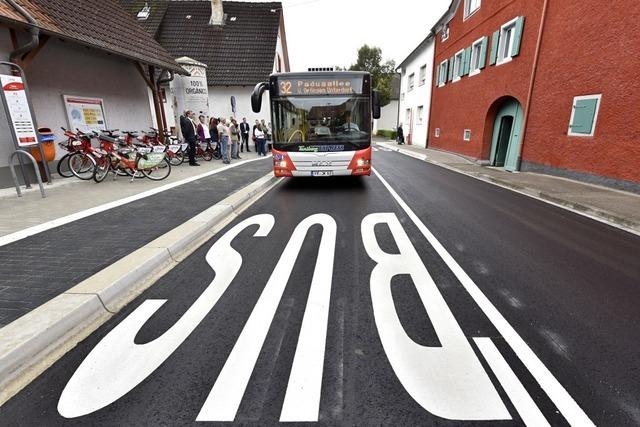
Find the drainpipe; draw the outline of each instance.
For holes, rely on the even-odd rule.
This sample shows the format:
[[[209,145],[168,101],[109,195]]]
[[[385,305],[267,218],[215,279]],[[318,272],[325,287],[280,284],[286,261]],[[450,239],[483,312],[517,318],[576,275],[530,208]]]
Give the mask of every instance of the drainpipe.
[[[541,19],[536,48],[531,75],[523,123],[523,132],[522,132],[517,161],[517,166],[516,170],[521,170],[522,156],[523,147],[527,131],[529,114],[531,105],[532,96],[540,53],[541,45],[546,19],[548,4],[549,0],[544,0],[544,2]]]
[[[158,93],[159,96],[160,94],[161,85],[171,82],[174,78],[174,72],[170,71],[164,70],[156,84]],[[167,125],[166,116],[165,110],[163,105],[160,105],[161,116],[164,130],[163,134],[168,133]],[[166,78],[162,78],[162,74],[166,72],[168,72],[168,76]]]
[[[22,7],[13,0],[6,0],[12,7],[26,19],[30,26],[28,30],[31,35],[31,41],[23,46],[18,48],[10,53],[9,60],[10,62],[14,63],[18,60],[25,54],[37,47],[39,44],[39,36],[40,32],[37,21]]]

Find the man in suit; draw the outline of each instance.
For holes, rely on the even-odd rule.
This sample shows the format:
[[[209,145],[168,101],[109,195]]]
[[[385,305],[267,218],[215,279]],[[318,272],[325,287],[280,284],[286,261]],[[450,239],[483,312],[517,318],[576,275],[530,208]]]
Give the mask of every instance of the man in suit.
[[[244,147],[246,144],[246,151],[250,153],[249,146],[249,142],[250,126],[247,122],[246,118],[242,118],[244,119],[240,125],[241,139],[242,137],[240,148],[241,148],[241,152],[244,152]]]
[[[200,166],[195,159],[196,148],[197,138],[197,129],[196,125],[194,121],[195,117],[195,113],[189,110],[185,112],[184,121],[182,116],[180,120],[182,134],[185,141],[188,145],[189,165],[192,166]]]

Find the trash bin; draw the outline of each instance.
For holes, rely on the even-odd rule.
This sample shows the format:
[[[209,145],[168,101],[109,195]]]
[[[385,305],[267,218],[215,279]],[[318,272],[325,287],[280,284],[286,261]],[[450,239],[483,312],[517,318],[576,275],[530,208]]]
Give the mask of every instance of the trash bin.
[[[37,129],[40,135],[40,139],[45,157],[46,162],[50,162],[54,160],[56,155],[55,144],[55,136],[53,131],[49,128],[43,127]],[[30,149],[31,153],[38,162],[41,162],[40,152],[37,146]]]

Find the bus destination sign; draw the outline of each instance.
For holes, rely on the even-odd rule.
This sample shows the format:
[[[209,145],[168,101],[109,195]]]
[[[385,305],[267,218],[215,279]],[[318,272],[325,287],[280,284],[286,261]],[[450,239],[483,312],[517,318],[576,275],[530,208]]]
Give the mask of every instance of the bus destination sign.
[[[311,95],[350,95],[362,93],[363,79],[358,77],[352,78],[319,78],[297,78],[278,80],[278,93],[282,96]]]

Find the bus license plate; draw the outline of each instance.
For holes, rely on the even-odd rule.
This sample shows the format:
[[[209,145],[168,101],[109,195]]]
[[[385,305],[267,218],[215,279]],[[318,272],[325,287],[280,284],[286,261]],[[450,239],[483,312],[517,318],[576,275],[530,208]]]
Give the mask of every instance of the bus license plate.
[[[318,177],[322,177],[322,176],[326,177],[329,176],[333,176],[333,171],[312,171],[312,176]]]

